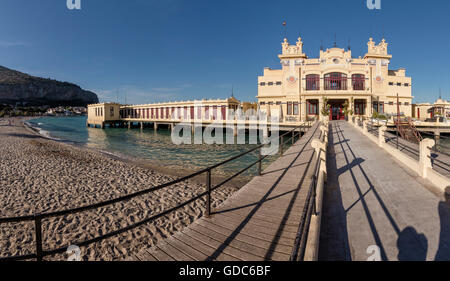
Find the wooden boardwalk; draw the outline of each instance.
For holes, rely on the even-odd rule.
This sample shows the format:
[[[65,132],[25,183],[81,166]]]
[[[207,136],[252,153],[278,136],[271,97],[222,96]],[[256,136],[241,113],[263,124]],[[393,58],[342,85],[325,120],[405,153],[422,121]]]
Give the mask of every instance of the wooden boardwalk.
[[[197,220],[183,230],[166,239],[151,248],[141,250],[138,254],[131,256],[126,260],[157,261],[167,261],[178,260],[182,261],[203,260],[234,261],[289,260],[297,232],[316,160],[314,156],[314,150],[311,146],[311,140],[320,136],[317,122],[308,132],[265,170],[261,176],[256,177],[225,201],[209,218],[203,217]]]

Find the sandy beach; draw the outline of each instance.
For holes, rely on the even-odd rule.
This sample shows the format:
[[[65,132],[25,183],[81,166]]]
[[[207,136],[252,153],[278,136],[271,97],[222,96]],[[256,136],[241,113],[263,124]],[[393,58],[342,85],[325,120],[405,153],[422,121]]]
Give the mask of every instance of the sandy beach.
[[[114,198],[174,180],[176,176],[170,176],[128,161],[123,161],[93,150],[47,139],[32,132],[21,124],[22,119],[14,118],[11,126],[6,119],[0,119],[0,217],[20,216],[72,208],[91,204]],[[45,250],[66,246],[116,230],[172,207],[204,191],[205,185],[193,181],[176,184],[162,190],[109,206],[68,216],[43,220],[43,246]],[[123,260],[132,253],[136,253],[143,247],[149,247],[166,237],[182,229],[201,216],[205,207],[205,199],[201,199],[157,220],[121,234],[86,247],[81,247],[81,259],[86,260]],[[33,222],[3,224],[0,228],[0,257],[33,253],[35,248],[34,226]],[[237,189],[231,187],[223,187],[212,193],[212,207],[216,207]],[[67,254],[48,257],[47,260],[66,260]]]

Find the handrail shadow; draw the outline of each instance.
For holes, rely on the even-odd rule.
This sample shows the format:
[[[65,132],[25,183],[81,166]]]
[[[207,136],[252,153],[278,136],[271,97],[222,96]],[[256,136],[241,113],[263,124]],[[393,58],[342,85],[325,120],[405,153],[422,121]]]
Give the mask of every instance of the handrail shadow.
[[[317,125],[308,140],[301,149],[298,154],[291,162],[264,195],[259,201],[254,203],[254,207],[249,213],[242,221],[225,240],[210,256],[208,256],[206,260],[215,260],[223,251],[236,237],[247,224],[250,220],[267,200],[269,196],[277,186],[278,184],[295,162],[302,153],[303,151],[310,142],[318,129]],[[244,207],[240,206],[232,209],[235,210]],[[267,254],[266,252],[266,256],[268,256],[270,249]]]

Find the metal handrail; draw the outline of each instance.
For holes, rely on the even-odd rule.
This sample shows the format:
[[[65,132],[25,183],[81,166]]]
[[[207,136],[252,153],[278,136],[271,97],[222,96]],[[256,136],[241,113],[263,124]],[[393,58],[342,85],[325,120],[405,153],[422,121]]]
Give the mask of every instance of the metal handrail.
[[[450,164],[446,162],[444,162],[440,160],[430,156],[431,155],[427,155],[428,157],[432,159],[432,160],[440,163],[450,167]],[[427,147],[427,149],[433,150],[432,149],[431,147]]]
[[[0,218],[0,224],[15,222],[34,221],[35,225],[36,248],[36,252],[32,254],[5,257],[1,257],[0,261],[36,259],[40,261],[47,256],[65,252],[68,247],[61,247],[56,249],[44,251],[42,247],[42,220],[46,218],[68,215],[90,210],[128,200],[148,193],[153,192],[200,175],[206,173],[206,191],[178,205],[160,213],[128,226],[82,242],[76,243],[79,246],[85,246],[108,238],[130,230],[166,215],[195,201],[207,195],[206,217],[210,215],[211,205],[211,192],[222,186],[227,182],[259,163],[258,171],[258,175],[261,175],[261,163],[268,155],[261,156],[261,152],[258,160],[219,183],[211,188],[211,170],[246,155],[271,143],[274,139],[279,138],[283,139],[286,135],[291,134],[291,138],[295,138],[295,133],[298,129],[298,135],[302,134],[300,129],[308,127],[302,124],[276,138],[270,137],[268,141],[253,148],[223,161],[178,179],[153,187],[126,195],[113,199],[89,205],[66,210],[56,211],[47,213],[12,217]],[[281,145],[280,150],[284,147]]]
[[[445,165],[449,167],[450,167],[450,165],[447,163],[441,161],[432,157],[433,156],[427,155],[427,157],[431,159],[432,162],[437,162]],[[434,163],[432,164],[436,166],[437,166],[443,169],[448,172],[450,172],[450,169],[444,167],[438,164]]]
[[[431,136],[432,135],[433,136],[437,136],[435,134],[424,131],[422,132],[420,132]],[[440,138],[449,139],[450,139],[450,136],[439,135]]]

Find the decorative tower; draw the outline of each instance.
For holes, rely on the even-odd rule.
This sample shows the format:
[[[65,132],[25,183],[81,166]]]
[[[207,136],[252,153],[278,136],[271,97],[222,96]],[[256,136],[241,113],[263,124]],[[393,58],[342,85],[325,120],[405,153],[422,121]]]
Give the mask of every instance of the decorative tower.
[[[284,78],[288,83],[288,87],[293,89],[296,87],[298,88],[298,82],[300,73],[299,70],[300,66],[304,63],[304,59],[308,58],[303,52],[303,43],[301,37],[299,37],[295,45],[290,45],[286,38],[284,40],[282,43],[282,54],[278,55],[283,68]],[[295,91],[298,93],[298,89]]]

